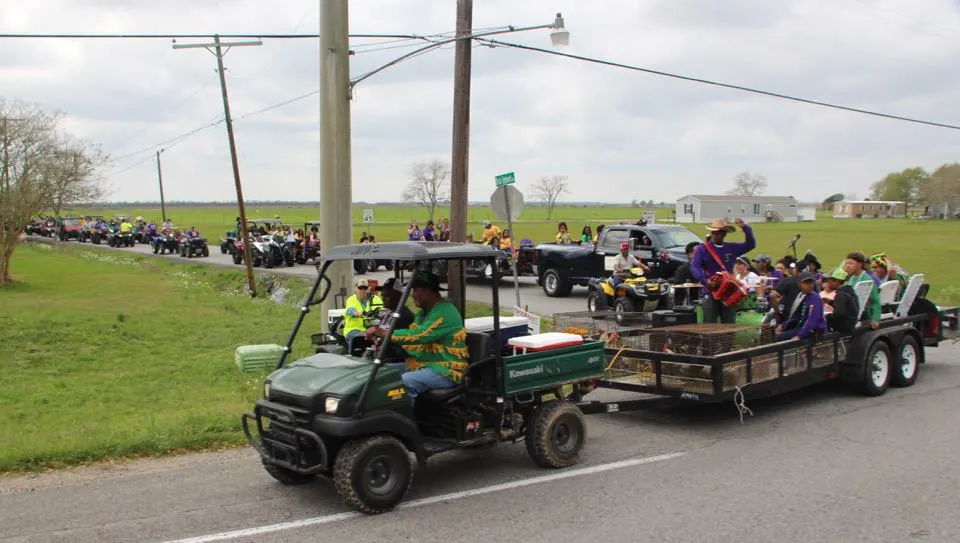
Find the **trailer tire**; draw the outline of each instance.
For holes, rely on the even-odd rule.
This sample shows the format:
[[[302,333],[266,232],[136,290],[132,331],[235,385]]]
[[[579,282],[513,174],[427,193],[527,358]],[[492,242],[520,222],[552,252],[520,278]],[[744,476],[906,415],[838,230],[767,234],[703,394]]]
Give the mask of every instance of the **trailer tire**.
[[[397,439],[388,435],[379,435],[348,442],[342,448],[336,458],[333,473],[334,485],[338,493],[347,505],[361,512],[369,514],[378,514],[391,510],[403,497],[411,485],[413,478],[413,470],[406,447]]]
[[[864,360],[861,392],[868,396],[879,396],[885,393],[890,383],[894,359],[888,346],[883,340],[875,340],[868,350]]]
[[[315,476],[298,473],[293,471],[268,462],[262,459],[263,466],[266,472],[279,482],[285,485],[302,485],[314,481]]]
[[[917,378],[920,364],[922,361],[922,350],[914,336],[908,334],[903,336],[898,349],[895,366],[891,372],[891,385],[898,387],[908,387],[913,385]]]
[[[586,424],[582,413],[578,407],[570,403],[561,401],[551,401],[540,406],[531,413],[525,440],[527,450],[534,463],[543,468],[557,469],[568,467],[577,463],[586,439]]]
[[[558,270],[554,269],[548,269],[543,273],[542,282],[542,288],[545,294],[549,297],[565,297],[569,295],[572,289],[572,284],[562,276]]]

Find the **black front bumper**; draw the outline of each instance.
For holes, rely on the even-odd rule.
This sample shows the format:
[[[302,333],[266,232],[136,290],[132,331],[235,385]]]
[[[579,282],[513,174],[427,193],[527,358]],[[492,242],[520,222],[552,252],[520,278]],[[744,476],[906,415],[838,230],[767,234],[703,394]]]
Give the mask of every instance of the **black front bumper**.
[[[253,413],[245,413],[242,417],[242,428],[249,443],[261,456],[267,462],[300,474],[313,475],[323,472],[326,468],[329,460],[327,448],[320,436],[309,428],[309,415],[304,411],[295,411],[289,407],[265,400],[258,400],[255,404]],[[257,432],[256,438],[251,432],[249,421],[255,421]],[[265,418],[268,425],[264,425]]]

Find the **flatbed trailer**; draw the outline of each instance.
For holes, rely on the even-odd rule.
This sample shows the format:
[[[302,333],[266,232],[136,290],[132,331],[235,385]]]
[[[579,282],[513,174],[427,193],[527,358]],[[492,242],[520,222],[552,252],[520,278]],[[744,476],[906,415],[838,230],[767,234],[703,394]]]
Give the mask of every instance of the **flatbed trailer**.
[[[928,306],[915,314],[882,320],[878,330],[863,325],[848,335],[831,332],[814,339],[773,342],[771,329],[758,346],[729,350],[731,337],[747,327],[734,325],[691,325],[623,330],[610,337],[605,352],[606,363],[603,378],[595,383],[600,388],[655,395],[644,399],[609,402],[585,401],[578,404],[584,414],[610,413],[648,408],[665,404],[695,402],[699,403],[740,402],[746,399],[776,395],[820,383],[838,379],[867,396],[881,395],[891,386],[905,387],[913,384],[925,359],[925,347],[937,347],[941,341],[957,338],[958,308],[938,308],[931,314]],[[696,354],[723,348],[722,342],[727,342],[727,351],[716,354]]]

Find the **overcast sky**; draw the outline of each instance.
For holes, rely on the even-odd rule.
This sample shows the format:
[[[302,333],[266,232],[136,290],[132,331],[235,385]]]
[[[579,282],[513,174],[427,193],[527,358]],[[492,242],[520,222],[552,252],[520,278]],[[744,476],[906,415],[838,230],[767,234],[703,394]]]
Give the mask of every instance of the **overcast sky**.
[[[815,201],[839,191],[866,197],[869,184],[889,172],[916,165],[930,168],[960,159],[958,132],[864,116],[520,50],[480,47],[473,49],[470,199],[487,200],[496,174],[514,169],[522,191],[541,175],[568,174],[572,188],[565,200],[596,201],[673,200],[686,194],[723,192],[735,174],[746,169],[768,177],[768,193]],[[572,35],[567,52],[940,122],[960,123],[960,8],[954,0],[880,0],[599,0],[474,0],[474,28],[545,24],[560,10]],[[152,147],[223,117],[214,57],[202,49],[173,50],[168,40],[0,40],[0,96],[35,102],[67,113],[64,127],[77,136],[97,141],[116,159],[106,171],[114,200],[158,200]],[[265,40],[262,47],[234,48],[225,59],[245,194],[250,199],[319,200],[319,95],[243,119],[249,113],[318,89],[319,65],[315,40]],[[402,63],[358,85],[352,105],[354,200],[398,200],[414,161],[450,158],[453,46]],[[319,0],[32,0],[0,3],[0,32],[251,33],[317,33]],[[219,123],[173,145],[162,156],[166,197],[171,200],[232,200],[234,193],[225,126]],[[441,34],[455,29],[455,0],[353,0],[350,4],[350,33]],[[410,50],[409,43],[354,39],[351,75],[366,72]],[[500,39],[551,48],[548,30],[505,35]]]

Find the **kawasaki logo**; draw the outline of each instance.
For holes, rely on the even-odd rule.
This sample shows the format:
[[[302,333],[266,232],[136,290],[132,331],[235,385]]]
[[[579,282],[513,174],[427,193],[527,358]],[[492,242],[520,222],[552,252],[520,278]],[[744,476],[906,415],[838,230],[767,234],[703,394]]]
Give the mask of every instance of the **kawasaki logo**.
[[[588,364],[592,364],[600,362],[601,358],[600,356],[591,356],[587,361]]]
[[[541,364],[537,366],[532,368],[521,370],[509,370],[509,377],[510,379],[540,374],[544,373],[544,368]]]

